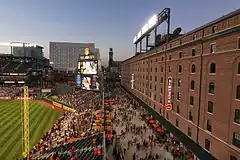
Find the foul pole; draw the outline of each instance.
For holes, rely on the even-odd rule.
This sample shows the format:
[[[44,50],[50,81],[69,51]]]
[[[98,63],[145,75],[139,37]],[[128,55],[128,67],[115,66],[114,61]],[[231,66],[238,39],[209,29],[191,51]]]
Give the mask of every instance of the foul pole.
[[[28,90],[28,86],[24,86],[24,95],[23,100],[24,98],[23,113],[23,156],[26,157],[28,155],[29,151],[29,99]]]

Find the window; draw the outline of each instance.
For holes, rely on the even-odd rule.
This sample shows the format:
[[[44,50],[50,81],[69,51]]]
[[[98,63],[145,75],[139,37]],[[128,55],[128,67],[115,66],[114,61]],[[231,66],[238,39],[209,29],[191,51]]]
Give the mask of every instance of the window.
[[[169,65],[169,72],[171,72],[171,67]]]
[[[155,82],[157,82],[157,76],[155,76]]]
[[[194,49],[192,49],[192,56],[195,56],[196,54],[196,50]]]
[[[173,59],[172,58],[170,54],[169,56],[169,60]]]
[[[230,160],[237,160],[237,158],[235,156],[231,155],[230,158]]]
[[[154,89],[156,92],[156,86],[155,84]]]
[[[182,44],[182,40],[180,38],[179,44],[180,42],[180,46]]]
[[[160,102],[162,105],[162,97],[160,97]]]
[[[205,149],[209,151],[210,149],[210,140],[206,139],[205,140]]]
[[[177,100],[180,100],[180,93],[178,91],[177,96]]]
[[[237,74],[240,74],[240,62],[238,63]]]
[[[156,93],[154,96],[154,100],[156,100]],[[155,106],[154,107],[155,109]]]
[[[209,85],[209,89],[208,93],[213,94],[215,93],[215,84],[212,82],[210,82]]]
[[[161,65],[161,72],[163,72],[163,67]]]
[[[162,57],[161,60],[164,61],[164,57]]]
[[[193,121],[193,119],[191,111],[189,111],[189,120],[192,121]]]
[[[155,72],[157,72],[157,68],[155,68]]]
[[[195,73],[196,71],[196,69],[195,64],[192,64],[191,71],[191,73]]]
[[[194,105],[194,97],[192,96],[190,96],[190,105]]]
[[[169,116],[167,112],[166,117],[168,120],[169,118]]]
[[[193,80],[191,80],[191,88],[190,86],[191,90],[194,90],[195,86],[195,81]]]
[[[240,49],[240,38],[238,38],[238,49]]]
[[[234,122],[238,123],[239,125],[240,123],[240,109],[235,109]]]
[[[181,79],[178,79],[178,87],[182,86],[181,85]]]
[[[192,128],[188,127],[188,133],[187,133],[190,138],[191,136],[191,129]]]
[[[216,25],[215,25],[213,26],[212,27],[212,33],[216,33]]]
[[[210,66],[210,73],[216,73],[216,64],[215,63],[211,63]]]
[[[182,66],[180,64],[178,68],[179,73],[183,72],[182,71]]]
[[[163,91],[162,87],[160,90],[160,93],[164,92]]]
[[[163,83],[163,78],[162,76],[160,82]]]
[[[177,111],[175,111],[179,114],[180,113],[180,109],[178,104],[177,107]]]
[[[194,40],[198,37],[197,36],[195,33],[193,36],[193,40]]]
[[[240,148],[240,133],[236,132],[234,132],[233,135],[233,140],[232,144],[237,147]]]
[[[161,114],[161,106],[159,109],[159,113]]]
[[[211,122],[210,120],[207,120],[207,129],[210,133],[212,131],[212,127]]]
[[[213,102],[212,101],[208,101],[208,111],[209,113],[213,113]]]
[[[216,53],[216,44],[211,44],[210,49],[210,53]]]
[[[179,58],[182,58],[182,52],[179,52]]]
[[[236,91],[236,99],[240,100],[240,85],[238,85]]]

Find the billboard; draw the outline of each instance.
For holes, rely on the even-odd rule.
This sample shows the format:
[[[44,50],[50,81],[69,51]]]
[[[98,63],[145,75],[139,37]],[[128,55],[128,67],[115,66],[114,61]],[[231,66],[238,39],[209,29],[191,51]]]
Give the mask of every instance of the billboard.
[[[92,75],[94,76],[83,76],[81,80],[82,83],[81,84],[82,89],[91,90],[99,90],[100,86],[99,82],[98,77],[97,75]]]
[[[78,69],[80,70],[80,74],[97,74],[98,64],[98,62],[96,61],[80,61],[82,62],[78,62]]]
[[[82,77],[82,89],[91,90],[92,88],[92,78],[90,77]]]
[[[81,75],[78,74],[76,78],[77,87],[81,87]]]
[[[80,60],[87,60],[96,59],[96,57],[97,59],[96,54],[92,53],[90,49],[91,48],[85,48],[84,53],[85,54],[80,54]]]

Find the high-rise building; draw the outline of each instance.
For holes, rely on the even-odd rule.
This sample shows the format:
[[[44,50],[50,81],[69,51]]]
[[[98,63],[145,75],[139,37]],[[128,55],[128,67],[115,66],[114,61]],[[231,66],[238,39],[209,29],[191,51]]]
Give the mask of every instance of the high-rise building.
[[[54,69],[55,70],[64,71],[68,72],[69,71],[73,72],[76,70],[78,63],[78,59],[80,54],[84,54],[85,50],[85,48],[89,48],[92,52],[95,52],[95,44],[93,43],[79,43],[61,42],[50,42],[49,47],[50,63]]]
[[[9,53],[5,53],[8,54],[12,54],[13,56],[20,57],[29,57],[33,58],[42,59],[44,56],[44,48],[42,46],[35,44],[23,42],[12,42],[8,43],[0,43],[1,46],[6,46]]]
[[[236,160],[240,158],[240,60],[240,9],[233,12],[191,31],[145,53],[141,53],[122,62],[121,77],[121,84],[129,91],[147,104],[156,112],[157,112],[164,121],[168,121],[167,125],[169,129],[174,128],[171,132],[185,144],[195,147],[189,148],[195,150],[195,154],[199,153],[196,148],[200,145],[202,153],[209,153],[220,160]]]

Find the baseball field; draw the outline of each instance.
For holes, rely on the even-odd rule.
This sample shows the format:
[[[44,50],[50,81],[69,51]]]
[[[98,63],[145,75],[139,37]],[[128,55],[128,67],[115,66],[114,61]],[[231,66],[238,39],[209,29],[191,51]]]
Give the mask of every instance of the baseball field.
[[[21,156],[22,152],[22,124],[21,111],[21,107],[23,107],[23,101],[19,100],[17,101],[0,101],[0,160],[13,160]],[[41,103],[41,101],[29,101],[30,124],[30,148],[39,142],[44,133],[47,132],[61,115],[61,113],[47,104]]]

